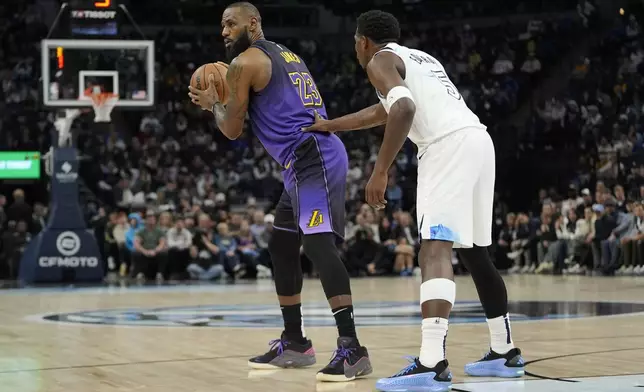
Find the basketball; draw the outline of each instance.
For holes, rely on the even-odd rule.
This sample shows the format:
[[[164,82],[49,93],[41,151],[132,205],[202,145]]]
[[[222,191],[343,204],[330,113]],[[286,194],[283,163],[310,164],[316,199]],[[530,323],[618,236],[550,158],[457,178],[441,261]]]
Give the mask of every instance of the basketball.
[[[205,64],[196,69],[191,78],[190,85],[194,88],[201,90],[204,90],[208,88],[208,79],[210,74],[214,74],[215,83],[221,102],[225,104],[227,101],[229,93],[229,89],[226,83],[226,76],[228,65],[222,62],[217,62],[215,63],[211,63]]]

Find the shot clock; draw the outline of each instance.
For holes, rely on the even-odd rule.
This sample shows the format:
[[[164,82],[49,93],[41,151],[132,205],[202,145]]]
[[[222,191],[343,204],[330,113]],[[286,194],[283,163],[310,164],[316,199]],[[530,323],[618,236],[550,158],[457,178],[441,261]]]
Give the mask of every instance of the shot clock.
[[[117,6],[117,0],[74,0],[70,2],[69,23],[71,36],[74,38],[103,38],[117,37],[119,32],[119,10]]]

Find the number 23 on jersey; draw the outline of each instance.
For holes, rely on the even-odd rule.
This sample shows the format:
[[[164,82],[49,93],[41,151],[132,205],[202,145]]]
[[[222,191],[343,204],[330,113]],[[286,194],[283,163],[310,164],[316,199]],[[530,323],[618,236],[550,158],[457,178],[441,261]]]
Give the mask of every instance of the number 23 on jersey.
[[[320,107],[324,104],[322,98],[313,79],[309,73],[303,72],[290,72],[289,75],[291,81],[298,91],[298,93],[305,107]]]

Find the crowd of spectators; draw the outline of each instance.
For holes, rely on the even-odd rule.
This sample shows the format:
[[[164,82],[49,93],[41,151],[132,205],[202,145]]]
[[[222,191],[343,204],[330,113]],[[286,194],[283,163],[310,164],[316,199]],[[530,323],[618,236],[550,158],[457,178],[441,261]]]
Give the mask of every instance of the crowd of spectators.
[[[513,272],[546,272],[614,274],[644,274],[644,241],[643,211],[644,191],[644,108],[639,98],[644,74],[642,36],[641,28],[635,15],[630,15],[594,44],[588,55],[578,61],[573,70],[569,88],[560,95],[541,103],[535,109],[520,147],[537,151],[551,150],[563,155],[567,155],[577,162],[576,173],[563,196],[554,188],[540,191],[538,200],[529,211],[508,214],[505,208],[498,208],[497,222],[498,242],[496,246],[497,260],[510,265]],[[551,172],[552,179],[559,173]]]
[[[186,100],[186,88],[195,66],[224,56],[221,45],[205,35],[166,29],[156,37],[158,65],[158,106],[149,113],[114,113],[114,123],[107,133],[82,132],[78,139],[79,151],[90,159],[82,164],[81,173],[88,188],[97,196],[98,203],[86,206],[87,219],[99,239],[107,268],[123,276],[154,279],[187,278],[208,280],[220,278],[270,277],[270,259],[266,249],[274,217],[270,214],[281,191],[281,169],[267,154],[248,129],[240,140],[230,142],[218,133],[210,118]],[[588,26],[585,20],[561,18],[517,23],[508,22],[483,28],[458,23],[438,28],[414,27],[404,30],[403,44],[424,49],[441,60],[467,102],[497,139],[505,137],[496,125],[531,98],[530,93],[550,72]],[[632,146],[643,141],[637,130],[618,139],[598,137],[611,134],[597,128],[616,118],[616,125],[639,121],[640,110],[634,107],[630,76],[638,73],[640,47],[624,44],[629,52],[620,57],[620,84],[608,91],[589,85],[600,73],[614,71],[609,63],[597,63],[594,55],[578,64],[571,84],[569,100],[553,99],[539,107],[519,139],[519,149],[563,149],[571,145],[581,148],[574,136],[563,137],[574,123],[584,142],[575,189],[585,189],[598,177],[608,185],[611,174],[630,161],[621,154],[628,139]],[[406,144],[390,173],[387,211],[375,211],[363,203],[363,190],[376,156],[382,130],[343,134],[350,160],[347,196],[347,221],[344,260],[352,275],[413,275],[418,243],[414,214],[416,161],[413,145]],[[37,107],[38,41],[46,29],[37,10],[26,6],[5,16],[12,17],[1,37],[5,55],[0,60],[3,75],[2,106],[16,110],[0,120],[0,144],[12,149],[48,151],[52,114]],[[544,213],[508,215],[510,226],[496,225],[498,244],[493,249],[498,265],[516,271],[575,270],[573,262],[588,265],[569,256],[581,253],[572,217],[557,224],[557,206],[544,207]],[[282,41],[306,60],[324,97],[330,117],[361,109],[375,100],[373,92],[350,51],[332,43],[337,37],[321,37],[314,39],[287,39]],[[3,213],[4,203],[0,202],[0,229],[3,238],[0,255],[12,260],[4,272],[15,277],[15,262],[21,248],[41,227],[32,222],[46,219],[46,206],[37,204],[18,220]],[[621,242],[598,243],[583,255],[599,255],[600,266],[604,247],[611,262],[620,263]],[[591,151],[597,138],[605,165],[595,173]],[[610,199],[597,199],[593,213],[611,211]],[[499,198],[494,212],[502,223],[508,210]],[[642,253],[634,244],[628,253],[634,269]],[[615,50],[614,41],[605,41],[598,56],[606,60],[606,51]],[[640,28],[634,20],[623,31],[638,31],[632,42],[638,42]],[[303,254],[303,265],[309,274],[316,272]],[[541,236],[552,221],[554,236]],[[90,118],[78,120],[80,128],[87,128]],[[12,196],[13,204],[19,203],[20,194]],[[638,166],[627,174],[640,175]],[[558,200],[552,191],[548,200]],[[602,109],[613,109],[612,116]]]

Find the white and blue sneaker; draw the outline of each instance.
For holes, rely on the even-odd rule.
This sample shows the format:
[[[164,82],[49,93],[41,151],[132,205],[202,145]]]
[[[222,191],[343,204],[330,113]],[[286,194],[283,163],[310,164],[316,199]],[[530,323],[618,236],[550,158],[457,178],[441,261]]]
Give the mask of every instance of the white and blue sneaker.
[[[410,364],[398,373],[388,378],[384,378],[377,381],[376,386],[377,390],[383,392],[446,392],[451,389],[452,379],[452,375],[450,371],[446,360],[441,361],[433,368],[427,368],[420,363],[419,359],[410,357]]]
[[[521,354],[520,349],[515,348],[504,354],[499,354],[491,350],[479,361],[465,365],[465,373],[470,376],[479,377],[490,377],[513,378],[521,377],[525,375],[525,362]]]

